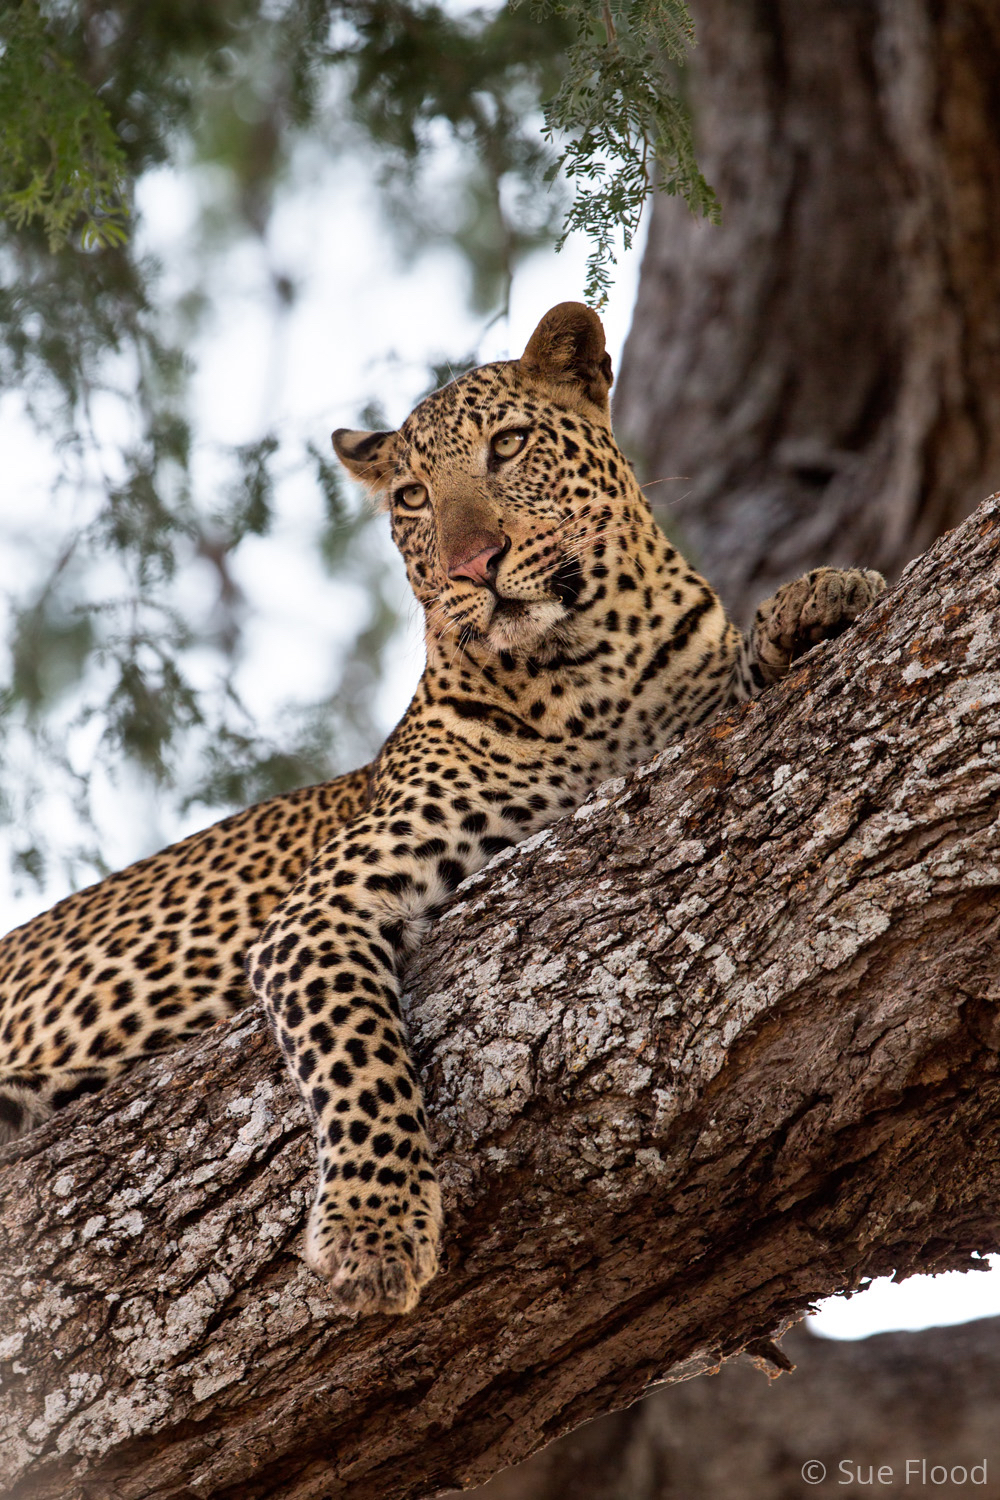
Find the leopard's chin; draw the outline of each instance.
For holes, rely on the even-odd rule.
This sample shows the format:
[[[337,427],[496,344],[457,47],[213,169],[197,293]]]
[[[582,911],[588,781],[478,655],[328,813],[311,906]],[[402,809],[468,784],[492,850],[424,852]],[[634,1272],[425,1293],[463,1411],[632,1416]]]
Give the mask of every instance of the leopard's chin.
[[[483,633],[483,639],[496,653],[507,652],[520,656],[528,654],[537,655],[550,640],[555,645],[554,637],[565,620],[568,612],[565,606],[557,600],[528,601],[500,598],[496,602],[488,625]]]

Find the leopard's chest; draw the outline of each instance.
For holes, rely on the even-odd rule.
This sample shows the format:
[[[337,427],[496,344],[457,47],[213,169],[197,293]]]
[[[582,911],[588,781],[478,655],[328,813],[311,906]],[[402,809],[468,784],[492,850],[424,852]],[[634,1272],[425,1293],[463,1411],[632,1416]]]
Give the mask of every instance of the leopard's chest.
[[[626,667],[623,674],[614,660],[602,662],[592,675],[575,670],[545,681],[533,680],[527,693],[494,699],[472,694],[463,698],[452,696],[438,706],[463,752],[471,751],[462,787],[495,807],[512,800],[519,809],[519,832],[528,833],[579,805],[599,783],[632,770],[687,726],[684,705],[688,696],[668,674],[643,677]],[[655,643],[640,656],[643,663],[655,660]]]
[[[535,710],[534,724],[554,760],[568,755],[584,771],[588,789],[594,775],[604,777],[626,772],[710,712],[725,694],[731,663],[720,639],[713,635],[693,642],[667,631],[630,638],[596,661],[590,674],[577,674],[548,685],[545,713],[537,714],[537,696],[529,711]]]

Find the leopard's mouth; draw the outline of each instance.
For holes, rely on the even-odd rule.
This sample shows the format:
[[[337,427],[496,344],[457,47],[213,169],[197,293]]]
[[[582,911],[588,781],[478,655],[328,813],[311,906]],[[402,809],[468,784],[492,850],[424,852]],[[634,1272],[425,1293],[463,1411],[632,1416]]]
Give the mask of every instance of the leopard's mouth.
[[[502,593],[503,584],[490,583],[487,588],[479,591],[484,618],[463,624],[459,634],[464,644],[478,643],[495,652],[536,653],[550,638],[554,646],[562,640],[561,627],[566,624],[583,589],[584,579],[578,560],[563,561],[541,584],[544,592],[531,598],[518,597]]]

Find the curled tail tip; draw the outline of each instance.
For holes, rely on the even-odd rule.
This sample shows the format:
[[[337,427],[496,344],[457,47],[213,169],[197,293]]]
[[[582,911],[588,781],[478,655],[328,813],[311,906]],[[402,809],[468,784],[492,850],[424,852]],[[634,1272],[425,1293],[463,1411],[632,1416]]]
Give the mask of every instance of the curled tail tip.
[[[5,1145],[45,1122],[53,1113],[52,1102],[35,1088],[18,1078],[0,1076],[0,1145]]]
[[[32,1127],[24,1103],[18,1096],[16,1092],[0,1083],[0,1147],[17,1138]]]

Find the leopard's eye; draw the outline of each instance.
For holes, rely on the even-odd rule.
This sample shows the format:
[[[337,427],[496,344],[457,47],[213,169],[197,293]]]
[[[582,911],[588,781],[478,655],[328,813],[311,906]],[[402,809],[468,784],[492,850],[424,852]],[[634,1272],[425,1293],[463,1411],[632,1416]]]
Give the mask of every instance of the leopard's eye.
[[[494,457],[503,460],[516,456],[524,447],[529,435],[526,429],[513,429],[496,435],[491,441],[491,451]]]
[[[409,509],[420,509],[428,499],[428,492],[425,485],[417,483],[412,483],[401,487],[395,492],[394,499],[403,507]]]

